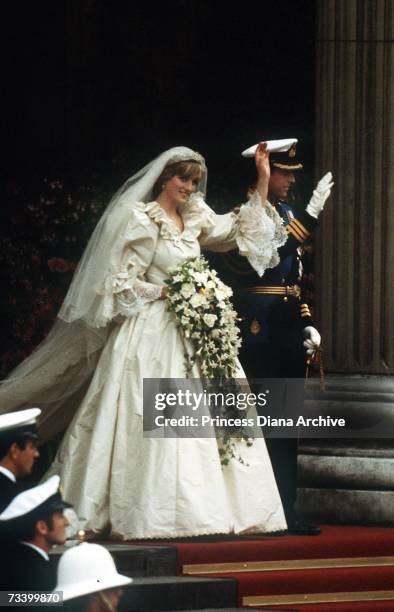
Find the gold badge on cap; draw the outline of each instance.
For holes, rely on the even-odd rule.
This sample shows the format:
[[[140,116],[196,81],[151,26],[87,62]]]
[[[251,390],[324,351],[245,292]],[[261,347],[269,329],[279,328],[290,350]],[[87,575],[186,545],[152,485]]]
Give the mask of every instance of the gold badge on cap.
[[[289,156],[290,158],[294,158],[296,155],[296,146],[294,143],[294,146],[293,144],[289,150]]]
[[[261,329],[261,326],[259,322],[255,319],[254,319],[251,324],[250,326],[250,330],[252,334],[256,335],[260,333]]]

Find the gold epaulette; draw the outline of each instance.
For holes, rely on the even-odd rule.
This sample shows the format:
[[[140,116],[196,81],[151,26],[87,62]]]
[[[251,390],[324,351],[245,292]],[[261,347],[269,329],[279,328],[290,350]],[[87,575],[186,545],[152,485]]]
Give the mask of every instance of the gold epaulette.
[[[297,241],[301,243],[305,241],[311,234],[298,219],[293,218],[290,223],[286,227],[287,233],[291,234],[295,237]]]

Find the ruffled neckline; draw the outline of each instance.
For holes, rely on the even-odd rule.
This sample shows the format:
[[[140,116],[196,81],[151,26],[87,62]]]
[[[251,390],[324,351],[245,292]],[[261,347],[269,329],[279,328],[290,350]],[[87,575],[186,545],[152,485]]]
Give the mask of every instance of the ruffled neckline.
[[[166,225],[171,224],[169,225],[174,225],[174,229],[178,229],[172,222],[168,216],[158,202],[153,201],[146,204],[144,208],[145,211],[151,219],[159,225],[165,224]]]
[[[167,214],[157,201],[148,202],[145,206],[145,213],[160,227],[160,235],[165,239],[169,239],[176,243],[183,241],[189,242],[194,241],[201,231],[202,226],[206,225],[208,218],[207,210],[211,212],[204,202],[201,194],[192,194],[189,199],[182,207],[180,211],[184,226],[184,230],[180,230]]]
[[[165,239],[169,239],[176,243],[178,243],[186,229],[186,224],[182,214],[183,223],[185,228],[181,231],[176,225],[168,216],[158,202],[152,201],[145,205],[145,212],[159,227],[161,236]]]

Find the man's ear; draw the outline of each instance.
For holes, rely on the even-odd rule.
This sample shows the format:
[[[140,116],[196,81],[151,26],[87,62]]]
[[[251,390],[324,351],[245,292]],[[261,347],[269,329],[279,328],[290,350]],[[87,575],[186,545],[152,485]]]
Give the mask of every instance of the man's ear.
[[[49,530],[49,528],[47,524],[44,520],[38,520],[35,526],[36,533],[41,536],[45,536],[48,534]]]
[[[17,458],[21,450],[16,442],[13,442],[9,448],[8,453],[9,457],[14,460],[15,459]]]

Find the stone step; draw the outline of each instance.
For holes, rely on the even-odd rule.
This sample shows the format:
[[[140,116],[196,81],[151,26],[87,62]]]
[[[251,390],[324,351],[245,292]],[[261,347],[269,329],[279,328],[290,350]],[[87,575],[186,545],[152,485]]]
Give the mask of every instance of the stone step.
[[[394,525],[394,491],[375,491],[336,489],[321,489],[309,487],[298,488],[297,501],[297,509],[306,519],[320,524],[369,525],[379,525],[390,526]]]
[[[132,577],[167,576],[174,576],[176,573],[176,559],[177,555],[175,547],[157,546],[143,546],[123,544],[105,544],[100,542],[111,553],[115,560],[118,571]],[[50,556],[53,563],[57,563],[59,556],[70,546],[58,546],[51,550]]]
[[[346,418],[346,430],[344,430],[344,437],[351,437],[355,436],[365,438],[367,434],[370,437],[382,437],[389,438],[394,437],[394,405],[391,403],[362,401],[358,400],[346,401],[344,399],[338,400],[323,400],[307,399],[304,404],[306,416],[310,410],[310,412],[317,410],[323,416],[330,416],[333,418]],[[351,429],[352,435],[349,434]]]
[[[387,458],[340,456],[322,456],[300,455],[298,459],[298,470],[299,474],[298,483],[300,487],[307,487],[327,489],[347,489],[381,491],[394,491],[394,458]]]
[[[179,576],[167,577],[156,577],[135,578],[130,586],[125,589],[119,608],[120,612],[125,611],[129,612],[191,610],[213,609],[217,608],[227,611],[236,608],[238,587],[236,579],[218,578],[196,578]]]
[[[351,376],[329,375],[326,380],[326,392],[319,392],[319,380],[313,379],[306,394],[306,408],[318,409],[323,416],[346,417],[346,431],[338,433],[336,439],[304,439],[300,441],[298,459],[299,471],[298,507],[309,519],[321,523],[392,525],[394,521],[393,503],[394,499],[394,376]]]
[[[358,401],[365,402],[363,401],[386,403],[394,404],[394,393],[385,392],[385,391],[380,392],[375,390],[363,391],[359,390],[337,389],[332,389],[328,388],[323,393],[319,390],[313,391],[308,389],[305,395],[306,399],[325,400],[334,400],[346,402],[349,401]]]
[[[359,438],[350,440],[342,439],[322,439],[318,440],[312,439],[301,439],[299,446],[299,454],[309,455],[345,457],[389,458],[394,458],[394,443],[392,439],[373,439],[367,438],[363,439]]]
[[[326,391],[338,391],[362,393],[366,393],[370,392],[375,393],[385,393],[394,394],[394,376],[379,376],[357,375],[327,375],[325,378]],[[308,393],[310,390],[314,391],[318,390],[320,385],[319,379],[316,376],[315,378],[309,379],[307,387]]]
[[[322,396],[319,395],[306,397],[304,403],[306,409],[318,409],[323,415],[355,417],[359,415],[364,420],[369,416],[368,422],[370,421],[374,422],[383,418],[394,421],[394,400],[387,401],[387,396],[370,394],[354,395],[356,394],[329,393]]]

